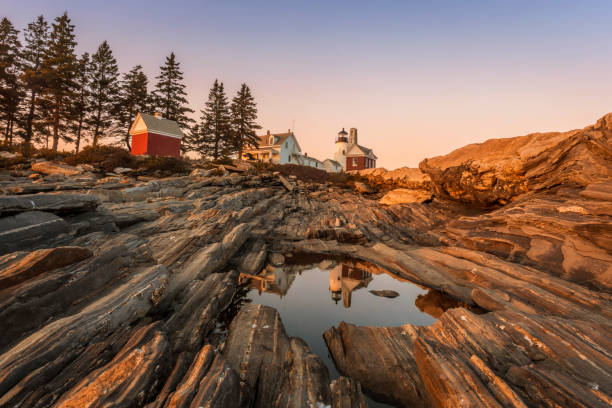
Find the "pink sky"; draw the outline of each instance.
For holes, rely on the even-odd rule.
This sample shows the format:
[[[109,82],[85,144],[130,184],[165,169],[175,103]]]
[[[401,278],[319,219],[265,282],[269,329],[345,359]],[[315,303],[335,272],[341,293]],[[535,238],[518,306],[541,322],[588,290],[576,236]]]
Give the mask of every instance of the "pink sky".
[[[538,131],[563,131],[590,125],[612,108],[612,3],[605,1],[505,1],[363,2],[201,2],[193,0],[170,2],[109,0],[105,2],[22,0],[3,0],[3,12],[20,29],[41,13],[50,19],[67,9],[76,27],[80,51],[94,52],[101,40],[108,40],[123,72],[142,63],[152,83],[165,56],[174,50],[184,70],[190,104],[199,114],[215,77],[225,82],[230,99],[243,81],[250,85],[258,103],[260,125],[277,133],[293,127],[304,152],[321,160],[333,156],[335,134],[342,128],[358,127],[360,143],[375,150],[380,167],[416,166],[424,158],[447,153],[461,146],[494,138],[516,136]]]

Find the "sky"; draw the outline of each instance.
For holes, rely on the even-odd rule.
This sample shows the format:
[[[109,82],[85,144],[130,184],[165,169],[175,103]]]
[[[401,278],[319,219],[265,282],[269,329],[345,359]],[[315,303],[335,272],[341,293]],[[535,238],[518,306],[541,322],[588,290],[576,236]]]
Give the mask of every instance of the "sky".
[[[1,0],[0,11],[20,30],[41,14],[50,20],[67,11],[76,27],[77,51],[93,53],[103,40],[108,40],[123,73],[141,63],[152,84],[166,56],[174,50],[183,70],[189,101],[198,118],[214,79],[222,80],[231,99],[243,81],[250,86],[258,104],[260,126],[274,133],[293,129],[304,152],[321,160],[333,157],[335,136],[341,128],[358,128],[360,144],[372,148],[379,159],[376,166],[390,169],[405,166],[416,167],[423,158],[449,153],[455,148],[493,138],[517,136],[538,131],[563,131],[587,126],[612,109],[612,1],[519,0],[343,1],[208,1],[194,0],[176,1]]]

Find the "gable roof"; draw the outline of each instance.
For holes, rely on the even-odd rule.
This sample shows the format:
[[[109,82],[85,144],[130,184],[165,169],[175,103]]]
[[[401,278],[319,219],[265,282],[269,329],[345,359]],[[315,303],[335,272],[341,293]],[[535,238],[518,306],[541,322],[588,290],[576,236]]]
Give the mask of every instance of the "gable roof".
[[[347,157],[352,156],[366,156],[373,159],[377,159],[377,158],[373,152],[373,150],[357,144],[351,144],[347,150],[347,154],[346,155]]]
[[[130,135],[142,133],[146,132],[150,132],[158,134],[182,139],[183,134],[177,122],[170,120],[156,117],[152,115],[141,113],[139,112],[130,129]]]
[[[285,133],[267,134],[258,136],[259,141],[258,142],[258,148],[266,148],[274,146],[279,146],[283,144],[289,137],[293,137],[296,145],[299,151],[301,151],[301,148],[293,132],[287,132]],[[274,144],[269,144],[269,140],[271,136],[280,139]]]
[[[322,163],[329,162],[333,165],[341,167],[343,166],[337,161],[332,159],[325,159]]]

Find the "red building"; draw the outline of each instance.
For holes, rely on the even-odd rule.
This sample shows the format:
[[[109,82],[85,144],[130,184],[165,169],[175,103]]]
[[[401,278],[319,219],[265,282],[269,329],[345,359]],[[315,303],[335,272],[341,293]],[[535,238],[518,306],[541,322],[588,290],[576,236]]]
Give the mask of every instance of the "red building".
[[[347,132],[343,129],[338,134],[336,141],[336,151],[334,157],[334,159],[342,165],[345,171],[362,170],[362,169],[375,168],[377,157],[371,149],[358,144],[357,129],[351,127],[349,136],[347,139]]]
[[[171,120],[163,119],[157,114],[151,115],[139,113],[131,127],[129,133],[132,137],[131,150],[132,155],[168,156],[173,157],[180,157],[182,133],[177,122]]]

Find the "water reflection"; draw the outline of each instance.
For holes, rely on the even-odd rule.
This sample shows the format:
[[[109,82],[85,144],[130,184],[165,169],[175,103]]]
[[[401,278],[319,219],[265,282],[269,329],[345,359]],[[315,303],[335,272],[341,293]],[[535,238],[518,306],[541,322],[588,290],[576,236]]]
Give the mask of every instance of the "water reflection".
[[[267,305],[278,309],[288,335],[302,338],[307,342],[311,350],[321,358],[329,369],[331,378],[335,378],[339,375],[329,354],[322,334],[332,326],[338,326],[341,321],[364,326],[398,326],[408,323],[419,325],[428,325],[434,323],[436,319],[420,310],[415,304],[416,297],[426,295],[426,290],[408,281],[399,278],[374,265],[355,260],[328,260],[307,264],[275,266],[268,265],[257,275],[241,274],[239,280],[248,291],[242,301]],[[368,290],[385,290],[385,288],[396,291],[401,295],[393,300],[373,295]],[[368,400],[371,407],[384,407],[385,405]]]
[[[331,293],[331,297],[337,304],[341,299],[345,308],[349,308],[351,305],[352,292],[361,288],[366,288],[372,279],[372,274],[366,270],[362,269],[342,263],[329,270],[329,289]]]
[[[248,285],[249,288],[257,290],[259,296],[264,292],[277,295],[283,298],[289,290],[297,275],[301,275],[303,271],[312,269],[316,267],[322,270],[328,270],[329,276],[329,289],[331,300],[337,304],[341,301],[345,308],[351,307],[352,293],[357,290],[363,288],[367,288],[373,278],[371,272],[364,268],[356,265],[342,262],[338,263],[334,261],[326,260],[316,265],[287,265],[279,266],[267,265],[258,275],[254,275],[242,273],[239,277],[239,283]]]

